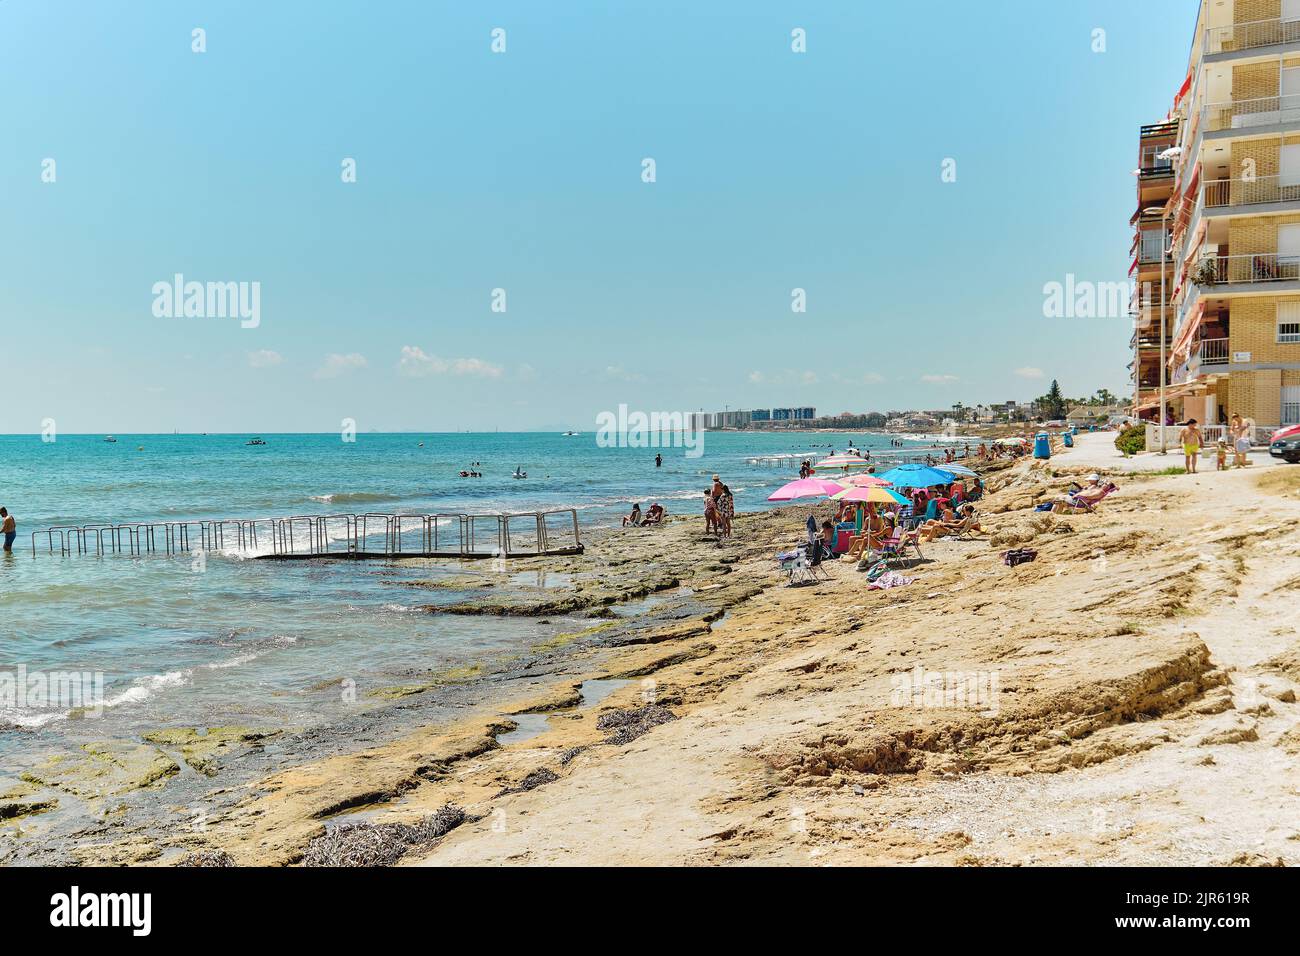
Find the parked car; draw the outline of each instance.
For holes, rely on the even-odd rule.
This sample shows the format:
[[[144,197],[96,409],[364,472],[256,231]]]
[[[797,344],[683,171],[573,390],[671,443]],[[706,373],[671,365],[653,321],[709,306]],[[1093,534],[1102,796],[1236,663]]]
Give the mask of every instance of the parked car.
[[[1270,440],[1270,455],[1284,459],[1288,463],[1295,463],[1300,462],[1300,425],[1289,425],[1274,432]]]

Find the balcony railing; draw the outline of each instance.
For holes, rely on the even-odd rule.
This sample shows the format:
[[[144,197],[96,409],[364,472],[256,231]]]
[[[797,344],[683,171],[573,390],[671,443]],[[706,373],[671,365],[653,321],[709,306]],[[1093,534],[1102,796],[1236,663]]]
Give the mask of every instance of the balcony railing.
[[[1207,132],[1265,126],[1283,123],[1300,122],[1300,95],[1290,94],[1207,104],[1203,112],[1204,127]]]
[[[1205,55],[1243,50],[1284,43],[1300,41],[1300,21],[1272,18],[1207,29],[1205,39]]]
[[[1259,253],[1225,256],[1208,256],[1200,260],[1191,276],[1192,282],[1199,286],[1204,286],[1222,283],[1300,280],[1300,256],[1284,255],[1273,253]]]
[[[1202,199],[1205,207],[1220,207],[1294,201],[1300,200],[1300,184],[1282,184],[1280,175],[1257,176],[1252,179],[1241,178],[1205,181],[1202,185]]]
[[[1164,247],[1164,236],[1159,233],[1146,232],[1141,236],[1139,244],[1139,262],[1157,262],[1161,260]]]
[[[1222,338],[1202,339],[1197,349],[1193,351],[1192,360],[1197,367],[1204,368],[1214,366],[1228,365],[1228,338]]]

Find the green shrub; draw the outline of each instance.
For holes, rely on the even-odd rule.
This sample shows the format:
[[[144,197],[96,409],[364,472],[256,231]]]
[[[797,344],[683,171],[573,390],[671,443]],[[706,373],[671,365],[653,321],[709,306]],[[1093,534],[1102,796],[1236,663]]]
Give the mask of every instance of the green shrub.
[[[1145,425],[1133,425],[1122,430],[1116,438],[1114,443],[1116,448],[1127,456],[1145,451],[1145,436],[1146,430]]]

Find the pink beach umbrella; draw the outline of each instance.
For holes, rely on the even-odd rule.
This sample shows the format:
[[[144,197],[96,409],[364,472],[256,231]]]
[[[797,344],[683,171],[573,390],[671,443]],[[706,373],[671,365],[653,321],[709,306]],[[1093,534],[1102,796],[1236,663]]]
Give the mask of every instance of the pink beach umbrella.
[[[868,467],[872,462],[857,456],[842,454],[832,456],[817,462],[813,466],[815,470],[833,468]]]
[[[870,474],[864,474],[860,473],[840,479],[841,484],[853,487],[885,487],[893,485],[889,481]]]
[[[787,501],[805,497],[828,497],[843,490],[843,485],[838,482],[820,478],[810,477],[789,482],[770,495],[767,500],[772,501]]]

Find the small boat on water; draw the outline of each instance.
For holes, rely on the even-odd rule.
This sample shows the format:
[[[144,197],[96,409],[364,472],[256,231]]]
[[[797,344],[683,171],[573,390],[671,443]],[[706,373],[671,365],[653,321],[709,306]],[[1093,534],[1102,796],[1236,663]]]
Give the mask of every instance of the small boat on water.
[[[245,443],[247,445],[252,446],[261,445],[265,445],[267,444],[263,439],[259,438],[254,438]]]
[[[117,439],[112,435],[108,435],[103,438],[103,442],[112,443],[116,443]]]

